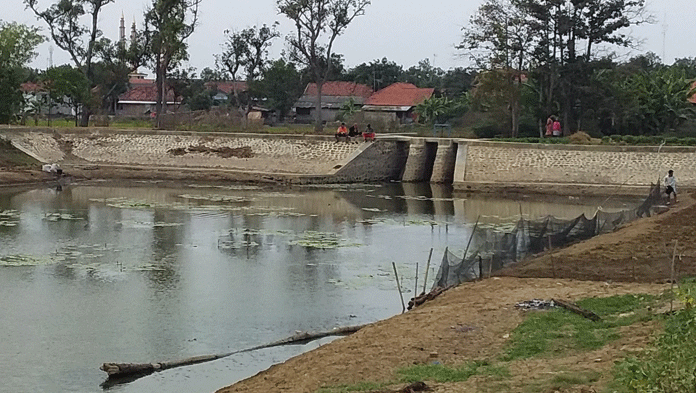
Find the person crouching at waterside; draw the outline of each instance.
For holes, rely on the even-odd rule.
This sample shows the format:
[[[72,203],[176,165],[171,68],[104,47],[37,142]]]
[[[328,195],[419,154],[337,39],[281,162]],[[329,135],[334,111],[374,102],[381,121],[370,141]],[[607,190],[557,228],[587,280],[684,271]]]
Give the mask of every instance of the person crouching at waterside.
[[[347,141],[348,137],[348,130],[346,127],[345,123],[341,123],[341,124],[337,130],[336,134],[335,135],[337,143],[340,139],[341,138],[346,138]]]
[[[676,177],[673,176],[673,170],[669,170],[667,175],[664,180],[665,191],[668,200],[666,204],[670,204],[671,194],[674,194],[674,203],[677,203],[677,192]]]

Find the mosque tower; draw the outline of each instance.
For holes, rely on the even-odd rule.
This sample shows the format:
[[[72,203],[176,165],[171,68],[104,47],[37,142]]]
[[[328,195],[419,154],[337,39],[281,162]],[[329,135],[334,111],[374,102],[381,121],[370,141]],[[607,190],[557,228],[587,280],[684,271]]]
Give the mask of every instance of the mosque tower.
[[[125,21],[123,13],[122,12],[122,16],[120,20],[119,35],[119,42],[124,45],[125,45],[126,36],[125,35]]]

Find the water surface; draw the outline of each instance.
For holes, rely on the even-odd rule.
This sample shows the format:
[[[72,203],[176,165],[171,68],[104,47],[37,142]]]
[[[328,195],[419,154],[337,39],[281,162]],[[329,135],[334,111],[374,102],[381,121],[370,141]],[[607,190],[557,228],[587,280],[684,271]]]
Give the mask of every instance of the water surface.
[[[276,348],[238,355],[214,362],[164,371],[124,385],[100,387],[106,374],[97,369],[102,362],[157,362],[242,349],[284,338],[298,331],[315,331],[372,322],[398,314],[402,309],[391,264],[397,264],[407,302],[415,290],[415,269],[418,262],[420,291],[430,248],[434,249],[429,285],[446,246],[462,253],[475,220],[490,225],[549,214],[561,217],[592,215],[599,205],[612,210],[634,201],[520,198],[515,201],[472,195],[453,195],[449,188],[405,184],[291,188],[268,188],[240,185],[219,186],[97,182],[66,187],[62,189],[0,190],[0,391],[18,392],[211,392],[331,340],[327,339],[307,345]]]

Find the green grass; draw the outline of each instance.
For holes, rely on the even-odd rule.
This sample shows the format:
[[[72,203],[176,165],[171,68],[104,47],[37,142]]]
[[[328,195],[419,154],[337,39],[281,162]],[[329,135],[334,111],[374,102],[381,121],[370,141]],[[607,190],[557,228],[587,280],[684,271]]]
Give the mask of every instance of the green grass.
[[[27,155],[14,147],[9,140],[7,140],[0,138],[0,166],[10,168],[36,167],[38,169],[39,162],[30,156]]]
[[[594,350],[602,347],[609,342],[621,338],[617,328],[653,318],[647,308],[660,299],[649,295],[622,295],[603,298],[590,298],[579,301],[578,305],[594,312],[602,317],[602,321],[595,322],[562,309],[557,309],[546,312],[533,312],[513,331],[511,340],[503,357],[505,361],[541,356],[551,356],[564,353],[569,350]]]
[[[681,282],[677,291],[677,297],[684,304],[684,308],[666,316],[664,322],[665,326],[664,331],[653,344],[637,357],[630,357],[616,364],[614,372],[614,379],[608,391],[620,393],[663,392],[696,392],[696,325],[696,281],[688,279]]]
[[[601,374],[595,371],[587,370],[586,371],[570,372],[564,372],[555,375],[550,379],[543,379],[535,382],[524,387],[524,392],[528,393],[549,392],[564,391],[578,385],[590,385],[596,382],[601,378]]]

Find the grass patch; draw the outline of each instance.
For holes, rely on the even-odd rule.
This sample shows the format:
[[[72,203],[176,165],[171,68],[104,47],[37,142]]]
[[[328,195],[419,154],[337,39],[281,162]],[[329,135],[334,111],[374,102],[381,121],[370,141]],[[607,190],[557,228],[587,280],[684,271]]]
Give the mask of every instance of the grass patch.
[[[623,393],[656,392],[696,392],[696,344],[696,281],[689,279],[682,282],[676,292],[680,301],[684,304],[684,308],[665,318],[665,330],[652,346],[644,351],[642,355],[626,359],[615,366],[614,379],[610,387],[612,392]]]
[[[546,312],[538,312],[532,313],[513,332],[508,348],[502,359],[506,361],[541,356],[551,356],[564,353],[569,350],[594,350],[602,347],[609,342],[620,338],[618,327],[630,325],[638,321],[651,319],[652,315],[647,309],[648,305],[652,305],[659,299],[649,295],[622,295],[603,298],[593,298],[581,300],[578,304],[582,307],[590,310],[603,317],[602,321],[594,322],[565,310],[557,309]]]

